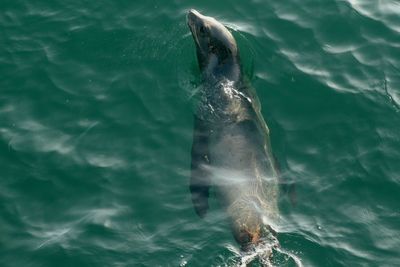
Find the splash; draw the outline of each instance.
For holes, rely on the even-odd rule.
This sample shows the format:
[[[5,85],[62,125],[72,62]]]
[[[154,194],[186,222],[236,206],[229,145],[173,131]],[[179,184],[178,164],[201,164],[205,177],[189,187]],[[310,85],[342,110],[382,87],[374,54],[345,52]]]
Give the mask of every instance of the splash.
[[[285,265],[289,264],[289,266],[304,267],[299,257],[293,253],[282,248],[281,247],[278,240],[275,238],[269,240],[254,247],[247,251],[243,251],[236,249],[238,248],[231,247],[228,249],[238,256],[236,267],[241,267],[254,266],[251,264],[256,264],[256,266],[270,267],[277,266]]]

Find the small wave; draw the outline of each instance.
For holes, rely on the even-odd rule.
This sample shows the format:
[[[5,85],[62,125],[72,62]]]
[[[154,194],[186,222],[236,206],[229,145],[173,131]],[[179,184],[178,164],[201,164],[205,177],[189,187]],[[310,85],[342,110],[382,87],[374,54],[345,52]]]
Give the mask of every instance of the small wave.
[[[351,7],[361,15],[373,20],[381,23],[391,30],[397,33],[400,33],[400,24],[398,19],[400,11],[400,4],[395,1],[369,1],[351,0],[347,0]]]
[[[17,122],[16,129],[9,129],[5,131],[7,139],[10,139],[10,145],[17,150],[27,151],[31,150],[41,152],[56,152],[63,155],[69,153],[74,149],[68,143],[71,138],[69,135],[58,130],[42,124],[32,119]]]

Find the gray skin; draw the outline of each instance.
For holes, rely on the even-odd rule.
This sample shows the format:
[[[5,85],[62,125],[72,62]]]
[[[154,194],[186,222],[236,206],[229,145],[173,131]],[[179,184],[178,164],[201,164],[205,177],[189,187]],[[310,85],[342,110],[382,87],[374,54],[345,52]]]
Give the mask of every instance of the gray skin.
[[[269,135],[269,130],[261,114],[259,102],[255,93],[245,80],[242,74],[238,49],[235,39],[226,27],[212,17],[205,16],[194,10],[190,10],[186,18],[195,43],[198,61],[203,80],[200,103],[194,119],[190,189],[195,210],[200,217],[204,217],[208,209],[209,186],[214,186],[217,198],[227,213],[235,240],[245,249],[262,242],[267,238],[276,235],[271,226],[278,215],[278,175],[270,146]]]

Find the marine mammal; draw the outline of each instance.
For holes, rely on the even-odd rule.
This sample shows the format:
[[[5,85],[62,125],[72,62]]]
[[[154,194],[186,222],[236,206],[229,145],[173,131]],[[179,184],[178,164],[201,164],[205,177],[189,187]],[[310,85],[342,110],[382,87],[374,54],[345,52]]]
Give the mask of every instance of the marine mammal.
[[[276,235],[271,225],[278,215],[278,174],[272,153],[269,137],[269,130],[261,114],[259,102],[257,96],[251,87],[246,81],[241,68],[238,46],[233,36],[225,26],[212,17],[205,16],[192,9],[187,13],[187,22],[194,40],[198,62],[202,77],[203,84],[200,103],[194,118],[190,187],[193,205],[196,212],[200,217],[204,217],[209,207],[208,202],[210,186],[215,186],[215,191],[221,205],[225,209],[230,220],[233,236],[243,249],[258,244],[268,237]]]

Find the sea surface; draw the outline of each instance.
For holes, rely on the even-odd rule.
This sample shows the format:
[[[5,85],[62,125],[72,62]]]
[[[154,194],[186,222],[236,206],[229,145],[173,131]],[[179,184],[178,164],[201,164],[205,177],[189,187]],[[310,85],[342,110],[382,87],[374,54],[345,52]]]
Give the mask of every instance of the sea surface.
[[[214,195],[210,195],[211,209],[205,220],[198,218],[192,207],[189,188],[193,116],[197,103],[197,92],[201,81],[193,41],[186,23],[186,13],[191,7],[218,19],[230,28],[238,43],[244,71],[256,90],[261,101],[262,113],[271,131],[272,150],[280,163],[282,175],[296,182],[296,202],[293,206],[284,193],[279,194],[280,218],[278,237],[282,249],[299,259],[303,266],[400,266],[400,0],[386,0],[182,1],[126,1],[49,1],[5,0],[1,2],[0,23],[0,267],[169,266],[240,266],[239,248],[230,233],[229,224]],[[290,257],[280,257],[275,266],[296,266]],[[253,266],[261,264],[255,260]]]

